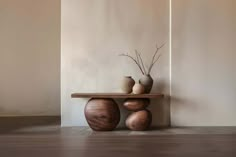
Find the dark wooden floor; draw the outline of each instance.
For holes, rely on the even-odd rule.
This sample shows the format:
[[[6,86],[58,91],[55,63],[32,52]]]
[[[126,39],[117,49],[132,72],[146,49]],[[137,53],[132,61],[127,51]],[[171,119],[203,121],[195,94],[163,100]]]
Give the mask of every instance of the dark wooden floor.
[[[78,127],[60,128],[58,124],[57,118],[50,121],[48,119],[40,120],[34,119],[35,123],[29,122],[28,124],[27,119],[21,119],[21,124],[11,122],[11,120],[4,124],[0,117],[0,122],[2,125],[0,129],[0,157],[117,157],[139,157],[143,156],[148,157],[211,157],[236,157],[236,127],[216,127],[194,128],[177,128],[152,130],[144,132],[138,132],[123,130],[122,129],[111,132],[93,132],[87,127]]]

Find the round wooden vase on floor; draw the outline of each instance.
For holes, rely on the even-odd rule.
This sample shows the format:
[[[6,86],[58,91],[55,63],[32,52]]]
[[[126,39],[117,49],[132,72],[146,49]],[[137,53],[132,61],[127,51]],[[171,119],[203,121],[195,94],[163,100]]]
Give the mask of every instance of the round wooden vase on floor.
[[[118,124],[120,120],[120,111],[118,106],[114,100],[112,99],[105,99],[99,98],[101,99],[95,99],[95,98],[89,100],[85,107],[85,116],[88,123],[91,128],[96,131],[110,131],[115,129]]]

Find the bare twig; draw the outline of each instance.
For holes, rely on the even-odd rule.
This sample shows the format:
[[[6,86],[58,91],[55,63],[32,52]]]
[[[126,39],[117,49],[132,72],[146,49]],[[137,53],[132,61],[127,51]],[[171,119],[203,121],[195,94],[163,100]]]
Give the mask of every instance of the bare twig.
[[[161,56],[161,54],[159,54],[156,60],[150,65],[148,73],[149,75],[151,71],[154,64],[158,61]]]
[[[144,73],[144,72],[141,67],[137,60],[135,59],[131,56],[127,54],[121,54],[118,56],[124,56],[128,57],[134,61],[137,65],[142,73],[143,75]]]
[[[160,49],[167,43],[165,42],[158,48]]]
[[[152,58],[152,60],[150,66],[154,61],[155,57],[159,49],[157,45],[156,46],[156,50]]]
[[[135,49],[136,55],[137,53],[141,63],[141,66],[145,75],[147,74],[146,71],[142,58],[140,53],[136,50]]]
[[[163,44],[159,47],[156,45],[156,50],[152,58],[152,60],[149,67],[148,66],[147,72],[146,69],[147,67],[144,66],[144,63],[140,53],[136,50],[135,51],[135,57],[130,56],[132,55],[126,54],[121,54],[118,56],[125,56],[129,58],[135,62],[135,63],[138,67],[144,76],[145,75],[150,74],[151,71],[154,65],[159,59],[161,56],[161,54],[159,54],[156,60],[156,55],[157,55],[159,50],[165,45],[165,43]],[[135,58],[136,56],[136,60]]]
[[[157,60],[155,60],[155,58],[158,52],[165,44],[164,42],[159,48],[156,44],[156,50],[152,58],[152,60],[148,69],[148,73],[149,75],[153,66],[160,57],[160,55],[159,55]]]
[[[138,63],[139,64],[140,64],[139,60],[138,53],[139,52],[135,51],[136,59]]]

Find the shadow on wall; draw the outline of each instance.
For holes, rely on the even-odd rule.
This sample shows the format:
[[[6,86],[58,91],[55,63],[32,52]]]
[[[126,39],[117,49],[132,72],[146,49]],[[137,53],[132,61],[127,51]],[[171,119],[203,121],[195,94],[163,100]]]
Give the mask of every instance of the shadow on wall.
[[[198,121],[198,116],[195,116],[195,113],[199,112],[203,112],[207,110],[208,109],[207,106],[204,106],[204,111],[199,104],[204,104],[208,103],[201,100],[202,99],[198,99],[195,97],[185,97],[181,92],[177,92],[175,91],[180,91],[173,83],[172,85],[172,90],[174,94],[174,95],[171,96],[171,108],[173,109],[174,113],[173,115],[172,113],[172,121],[173,119],[175,120],[173,124],[172,122],[172,126],[176,126],[183,125],[182,123],[180,124],[176,118],[180,118],[178,117],[173,117],[176,115],[183,115],[183,111],[185,112],[184,114],[188,113],[189,116],[191,116],[191,123],[194,119],[195,122]],[[198,101],[195,100],[197,99]]]
[[[169,86],[169,82],[168,82],[165,80],[154,80],[153,88],[151,92],[156,93],[162,93],[164,94],[164,98],[160,99],[153,99],[151,100],[151,104],[149,107],[152,113],[152,126],[158,126],[165,127],[170,126],[170,103]]]
[[[123,104],[125,100],[126,99],[117,99],[116,101],[119,107],[121,115],[120,120],[120,121],[117,127],[120,129],[125,128],[127,128],[125,126],[125,122],[128,116],[131,112],[124,108]]]

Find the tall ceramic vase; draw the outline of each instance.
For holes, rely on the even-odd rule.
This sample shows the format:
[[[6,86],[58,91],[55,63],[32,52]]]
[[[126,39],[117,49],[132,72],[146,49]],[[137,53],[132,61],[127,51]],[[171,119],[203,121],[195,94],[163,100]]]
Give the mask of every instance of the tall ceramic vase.
[[[143,85],[145,89],[145,93],[150,93],[153,85],[153,81],[152,77],[148,74],[149,75],[143,75],[139,81],[139,83]]]

